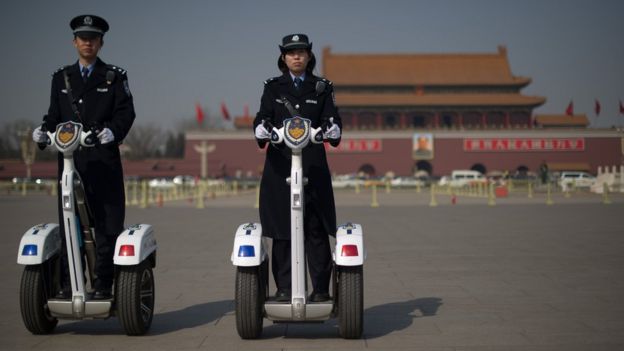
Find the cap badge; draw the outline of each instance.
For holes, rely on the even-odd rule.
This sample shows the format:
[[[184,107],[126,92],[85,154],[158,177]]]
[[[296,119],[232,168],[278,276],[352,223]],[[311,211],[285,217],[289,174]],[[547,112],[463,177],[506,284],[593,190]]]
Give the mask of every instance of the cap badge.
[[[86,16],[85,18],[84,16],[83,23],[86,25],[92,25],[92,18],[90,16]]]
[[[299,41],[299,36],[298,35],[294,35],[292,38],[292,41]]]

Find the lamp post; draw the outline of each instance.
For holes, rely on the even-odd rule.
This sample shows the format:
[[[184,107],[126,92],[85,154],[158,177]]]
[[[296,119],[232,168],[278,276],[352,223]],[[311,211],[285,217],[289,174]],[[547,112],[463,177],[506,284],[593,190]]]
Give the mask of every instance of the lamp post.
[[[26,179],[31,179],[31,167],[34,162],[36,154],[36,150],[35,143],[31,141],[32,129],[28,126],[27,129],[22,132],[19,132],[18,135],[20,139],[20,144],[21,156],[23,161],[26,166]]]
[[[216,148],[216,144],[207,144],[205,140],[202,140],[200,145],[195,145],[194,148],[196,152],[200,153],[200,173],[201,179],[206,179],[207,175],[207,154],[213,152]]]

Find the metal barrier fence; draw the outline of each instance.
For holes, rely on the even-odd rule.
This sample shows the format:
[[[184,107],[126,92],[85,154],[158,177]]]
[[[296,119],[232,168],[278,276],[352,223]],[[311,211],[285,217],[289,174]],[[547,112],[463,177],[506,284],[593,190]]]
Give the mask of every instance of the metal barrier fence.
[[[46,194],[55,196],[58,190],[58,182],[50,180],[44,181],[22,181],[18,182],[8,181],[0,181],[0,194],[7,194],[5,195],[18,194],[24,196],[28,195],[30,193]]]
[[[215,180],[200,180],[191,185],[187,184],[169,184],[165,186],[149,186],[149,180],[125,181],[126,204],[129,206],[136,206],[143,208],[154,206],[163,206],[166,202],[185,200],[190,203],[194,203],[198,208],[203,208],[205,200],[227,196],[236,196],[241,191],[252,189],[256,187],[255,183],[246,182],[242,184],[236,180],[227,181]]]
[[[124,182],[125,187],[126,203],[127,206],[137,206],[143,208],[153,206],[163,206],[165,202],[184,200],[198,204],[198,207],[203,206],[202,203],[207,199],[225,196],[235,196],[241,191],[245,191],[249,189],[256,189],[258,182],[240,182],[236,180],[227,181],[215,180],[200,180],[193,184],[183,184],[183,185],[168,183],[162,186],[150,186],[148,178],[144,180],[128,180]],[[19,195],[26,196],[32,194],[40,194],[56,196],[58,191],[58,182],[50,180],[40,183],[34,182],[24,182],[0,181],[0,194],[11,195]]]
[[[388,181],[379,180],[355,182],[348,186],[334,187],[335,191],[352,192],[370,198],[370,207],[379,207],[378,194],[378,188],[385,188],[385,193],[390,193],[398,188],[404,191],[414,191],[415,193],[428,192],[430,196],[430,207],[438,206],[438,196],[450,199],[451,204],[455,204],[462,198],[483,198],[489,206],[496,206],[496,198],[503,198],[511,196],[518,198],[525,197],[531,199],[535,197],[543,198],[544,203],[548,205],[554,204],[553,198],[570,198],[576,196],[593,197],[600,197],[603,204],[611,204],[610,197],[618,193],[624,193],[624,186],[608,186],[604,184],[597,192],[595,187],[577,186],[574,181],[567,185],[563,185],[553,181],[543,184],[537,179],[507,179],[503,181],[472,182],[462,186],[440,185],[436,181],[423,184],[419,183],[407,185],[394,186]]]
[[[624,192],[620,187],[606,186],[599,193],[591,192],[589,187],[579,187],[573,182],[568,186],[562,186],[555,181],[544,184],[534,179],[520,180],[509,179],[504,181],[477,182],[468,184],[460,187],[448,185],[441,186],[435,182],[393,186],[390,181],[379,180],[365,181],[346,188],[333,188],[337,191],[354,191],[357,195],[366,190],[365,198],[369,196],[371,207],[379,207],[378,196],[378,190],[382,189],[386,193],[390,193],[395,190],[412,191],[416,193],[427,192],[431,198],[430,206],[438,206],[437,196],[448,196],[453,205],[462,197],[471,198],[480,198],[487,200],[487,204],[492,206],[496,204],[496,199],[511,196],[525,196],[529,198],[536,196],[545,197],[545,203],[549,205],[553,204],[553,195],[566,198],[590,194],[602,197],[602,202],[608,205],[611,201],[610,197],[613,192]],[[255,192],[254,208],[259,206],[259,180],[200,180],[190,184],[177,184],[170,182],[150,185],[150,179],[143,180],[125,180],[126,205],[142,208],[153,207],[161,207],[170,202],[183,200],[198,208],[204,208],[205,201],[220,197],[235,196],[241,193]],[[8,181],[0,182],[0,194],[15,195],[41,194],[55,196],[58,191],[58,182],[50,180],[41,181],[15,182]]]

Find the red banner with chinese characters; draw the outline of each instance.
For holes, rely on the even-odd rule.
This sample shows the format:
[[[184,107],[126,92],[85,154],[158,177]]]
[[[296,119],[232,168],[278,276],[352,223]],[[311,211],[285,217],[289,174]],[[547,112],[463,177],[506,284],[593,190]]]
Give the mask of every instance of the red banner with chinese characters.
[[[581,151],[585,150],[585,142],[584,138],[471,138],[463,140],[463,150],[467,152],[524,152],[539,151],[537,152],[551,151],[555,152],[562,151]]]
[[[382,139],[342,139],[340,144],[336,147],[332,147],[329,143],[325,143],[325,150],[330,153],[339,153],[348,152],[355,153],[378,152],[382,151]]]

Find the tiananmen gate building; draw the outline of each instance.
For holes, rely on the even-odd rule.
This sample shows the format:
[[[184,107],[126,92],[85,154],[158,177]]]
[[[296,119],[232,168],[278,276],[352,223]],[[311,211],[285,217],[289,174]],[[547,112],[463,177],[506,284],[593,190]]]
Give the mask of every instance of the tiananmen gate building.
[[[521,90],[531,84],[531,78],[514,75],[509,63],[507,49],[501,46],[493,53],[428,54],[337,54],[325,47],[322,52],[322,75],[333,82],[335,97],[343,122],[342,144],[337,149],[326,145],[331,170],[335,174],[367,173],[372,176],[381,176],[389,172],[399,175],[411,175],[420,170],[439,177],[457,169],[474,169],[486,174],[493,171],[510,172],[536,172],[541,162],[546,162],[551,170],[584,170],[596,174],[598,167],[624,164],[624,133],[614,129],[590,129],[588,119],[584,114],[569,115],[535,115],[533,110],[545,103],[546,97],[524,95]],[[253,136],[250,117],[239,117],[234,120],[235,130],[221,131],[187,130],[184,158],[135,161],[124,161],[125,176],[156,177],[172,177],[176,175],[200,176],[202,172],[200,148],[206,151],[205,175],[209,177],[260,176],[264,161],[264,151],[258,148]],[[39,162],[33,166],[33,176],[55,177],[55,163],[47,169]],[[5,162],[0,171],[0,177],[9,178],[13,169],[20,166]]]

